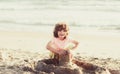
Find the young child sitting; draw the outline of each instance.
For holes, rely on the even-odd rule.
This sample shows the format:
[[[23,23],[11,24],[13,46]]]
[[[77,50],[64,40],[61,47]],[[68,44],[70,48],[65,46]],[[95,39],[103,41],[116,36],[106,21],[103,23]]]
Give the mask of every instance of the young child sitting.
[[[64,65],[71,62],[72,58],[72,53],[70,51],[74,49],[78,46],[79,42],[69,37],[69,28],[67,24],[65,23],[57,23],[55,26],[53,33],[53,39],[50,40],[47,44],[46,48],[50,51],[51,51],[51,58],[54,60],[56,60],[56,64],[60,65]]]

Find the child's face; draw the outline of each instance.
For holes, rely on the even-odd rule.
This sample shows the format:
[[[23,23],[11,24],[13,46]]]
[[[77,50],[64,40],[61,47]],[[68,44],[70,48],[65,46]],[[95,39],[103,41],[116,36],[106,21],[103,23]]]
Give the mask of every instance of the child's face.
[[[67,36],[67,31],[63,30],[59,31],[58,32],[58,38],[62,40]]]

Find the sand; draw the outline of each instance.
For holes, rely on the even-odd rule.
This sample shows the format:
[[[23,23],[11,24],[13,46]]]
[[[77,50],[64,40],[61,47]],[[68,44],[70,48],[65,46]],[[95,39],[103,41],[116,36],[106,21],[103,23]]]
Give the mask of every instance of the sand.
[[[41,59],[48,58],[48,55],[49,51],[45,49],[46,44],[52,37],[52,28],[50,28],[49,31],[36,31],[38,32],[32,31],[0,31],[0,54],[1,52],[0,59],[1,63],[0,64],[0,74],[33,74],[30,72],[24,71],[23,68],[24,67],[26,66],[31,67],[33,66],[34,69],[34,63]],[[119,57],[120,45],[119,47],[120,41],[120,34],[117,32],[106,32],[88,31],[78,30],[76,28],[72,28],[70,35],[71,36],[79,41],[80,43],[79,47],[74,51],[74,57],[79,60],[85,61],[86,62],[91,63],[100,67],[106,68],[110,71],[119,71],[120,69],[120,61]],[[25,61],[29,61],[29,63],[27,62]],[[116,74],[118,73],[114,73],[112,74]],[[75,31],[77,30],[77,32]]]

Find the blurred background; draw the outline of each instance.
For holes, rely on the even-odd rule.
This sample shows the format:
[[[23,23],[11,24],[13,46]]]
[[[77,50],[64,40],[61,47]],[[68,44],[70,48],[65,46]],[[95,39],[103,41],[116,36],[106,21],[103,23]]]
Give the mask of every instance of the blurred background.
[[[120,30],[120,1],[118,0],[0,0],[0,30],[27,30],[38,31],[40,30],[39,27],[44,26],[49,26],[53,25],[59,21],[64,21],[68,23],[72,26],[76,26],[80,28],[78,29],[89,29],[94,30],[92,29],[103,30]]]

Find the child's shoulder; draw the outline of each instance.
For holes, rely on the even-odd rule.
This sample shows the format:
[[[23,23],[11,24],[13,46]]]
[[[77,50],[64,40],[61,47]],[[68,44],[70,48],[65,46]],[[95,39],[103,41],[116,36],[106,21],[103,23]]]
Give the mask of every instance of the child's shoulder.
[[[78,41],[78,40],[72,37],[68,37],[68,40],[71,41]]]
[[[67,39],[71,39],[69,40],[74,39],[72,37],[68,36]]]

